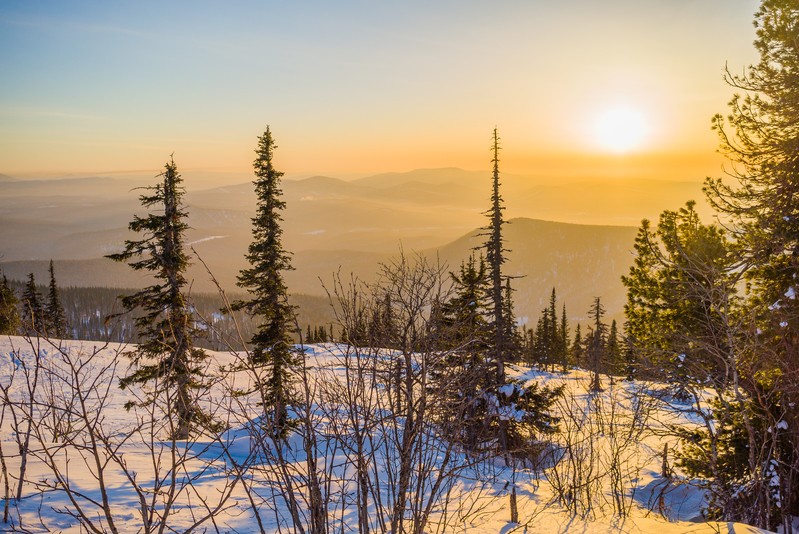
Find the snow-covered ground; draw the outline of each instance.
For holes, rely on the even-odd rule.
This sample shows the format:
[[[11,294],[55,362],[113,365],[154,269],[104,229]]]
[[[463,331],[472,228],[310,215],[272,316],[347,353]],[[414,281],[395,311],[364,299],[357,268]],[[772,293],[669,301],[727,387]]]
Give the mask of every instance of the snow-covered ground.
[[[139,388],[119,389],[117,379],[127,371],[128,359],[121,355],[131,346],[75,341],[53,343],[5,336],[0,341],[0,444],[4,468],[0,481],[0,531],[49,532],[85,532],[91,524],[101,532],[144,532],[165,525],[165,532],[289,532],[290,503],[283,497],[287,480],[299,485],[293,489],[304,498],[309,450],[319,451],[317,470],[323,477],[323,495],[335,532],[358,532],[358,480],[352,463],[354,436],[343,436],[337,424],[349,417],[333,399],[355,398],[368,405],[381,392],[349,384],[344,360],[353,356],[335,344],[306,346],[309,391],[316,396],[324,385],[326,403],[313,403],[307,414],[319,432],[313,449],[295,434],[280,451],[258,436],[258,401],[251,395],[231,393],[246,391],[249,381],[245,372],[220,372],[240,360],[237,354],[212,352],[207,376],[216,379],[202,406],[225,424],[228,430],[174,445],[167,439],[169,418],[143,407],[126,408],[126,403],[144,398]],[[589,374],[577,370],[562,374],[520,368],[513,370],[520,379],[566,388],[554,411],[561,419],[555,447],[537,466],[516,464],[515,469],[495,459],[488,465],[477,465],[469,456],[431,436],[428,452],[415,459],[424,472],[452,475],[417,479],[421,505],[430,502],[428,532],[584,532],[645,532],[764,532],[741,524],[702,523],[703,493],[679,477],[662,478],[664,449],[671,452],[676,444],[667,431],[669,425],[696,424],[678,405],[662,402],[659,385],[604,379],[602,393],[588,393]],[[361,444],[372,454],[370,498],[363,501],[373,519],[369,530],[388,531],[387,515],[396,482],[395,454],[389,436],[404,420],[381,410]],[[519,523],[509,523],[509,492],[515,481],[519,507]],[[21,468],[25,471],[20,500],[15,499]],[[666,469],[673,469],[672,458],[667,452]],[[429,482],[445,478],[438,490]],[[296,512],[307,520],[305,509]]]

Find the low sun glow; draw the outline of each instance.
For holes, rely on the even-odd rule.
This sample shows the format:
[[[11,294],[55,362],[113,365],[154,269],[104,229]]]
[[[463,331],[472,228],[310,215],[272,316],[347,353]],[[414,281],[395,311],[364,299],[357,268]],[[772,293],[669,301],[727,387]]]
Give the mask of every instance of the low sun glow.
[[[633,108],[625,106],[608,108],[596,117],[593,134],[597,142],[603,149],[616,153],[626,153],[638,148],[645,142],[648,131],[648,126],[644,115],[639,111]]]

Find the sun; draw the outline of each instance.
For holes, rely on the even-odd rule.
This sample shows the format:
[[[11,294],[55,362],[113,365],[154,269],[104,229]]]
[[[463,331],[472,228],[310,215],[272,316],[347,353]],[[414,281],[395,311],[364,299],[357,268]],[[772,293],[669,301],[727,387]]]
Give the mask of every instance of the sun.
[[[621,154],[630,152],[640,147],[645,143],[649,130],[646,118],[643,113],[636,109],[628,106],[616,106],[605,110],[595,118],[593,133],[598,144],[604,149],[612,152]]]

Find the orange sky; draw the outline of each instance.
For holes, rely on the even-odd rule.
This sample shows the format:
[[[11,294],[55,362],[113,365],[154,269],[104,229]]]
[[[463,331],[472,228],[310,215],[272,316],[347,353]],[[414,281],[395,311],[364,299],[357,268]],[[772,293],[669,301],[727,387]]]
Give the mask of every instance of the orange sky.
[[[668,179],[698,179],[721,171],[709,118],[724,109],[733,91],[721,79],[725,62],[736,72],[754,61],[752,16],[758,3],[752,0],[658,1],[654,0],[566,1],[555,3],[521,1],[409,2],[400,5],[312,2],[305,5],[238,2],[234,7],[191,3],[109,3],[11,2],[0,5],[0,68],[6,75],[0,87],[0,173],[21,177],[157,171],[172,152],[180,168],[218,172],[220,177],[248,174],[256,138],[269,123],[278,142],[277,165],[291,177],[321,173],[340,176],[435,167],[488,168],[491,130],[497,126],[503,142],[502,169],[519,174],[563,176],[643,175]],[[635,110],[647,130],[626,154],[613,154],[596,134],[596,120],[604,112],[620,105]]]

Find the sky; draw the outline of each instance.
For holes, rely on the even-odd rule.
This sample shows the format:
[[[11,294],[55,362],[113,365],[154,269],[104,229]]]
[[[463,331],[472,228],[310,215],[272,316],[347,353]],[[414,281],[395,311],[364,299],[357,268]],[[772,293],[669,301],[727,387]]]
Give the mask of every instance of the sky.
[[[491,130],[499,128],[503,171],[540,175],[649,173],[665,179],[699,179],[720,169],[716,135],[709,129],[712,115],[724,112],[733,91],[723,80],[725,63],[734,73],[755,62],[753,17],[757,0],[524,0],[362,1],[116,2],[4,0],[0,5],[0,173],[19,177],[157,172],[172,152],[181,171],[239,175],[250,171],[257,138],[269,125],[277,141],[276,166],[290,175],[324,174],[341,177],[436,167],[490,168]]]

